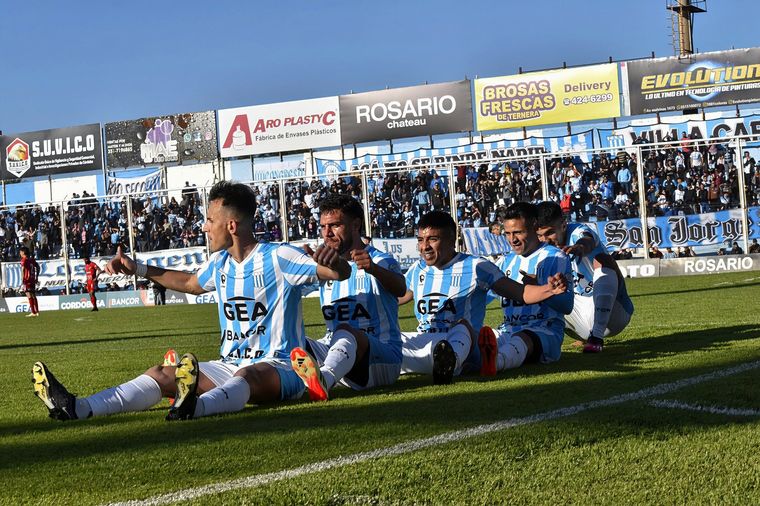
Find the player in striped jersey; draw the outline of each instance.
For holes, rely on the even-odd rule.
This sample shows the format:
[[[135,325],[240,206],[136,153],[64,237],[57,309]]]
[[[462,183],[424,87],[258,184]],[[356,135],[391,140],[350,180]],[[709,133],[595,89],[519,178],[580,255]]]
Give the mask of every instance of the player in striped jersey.
[[[120,251],[105,267],[109,274],[139,275],[160,283],[167,288],[193,294],[201,294],[214,289],[218,301],[221,341],[219,360],[199,364],[192,354],[185,354],[176,366],[157,366],[131,381],[78,400],[59,383],[41,361],[33,366],[34,391],[47,406],[51,417],[66,420],[148,409],[160,401],[162,396],[176,398],[166,419],[183,419],[241,410],[247,402],[262,403],[299,397],[303,391],[303,383],[290,365],[290,350],[304,344],[304,329],[301,308],[301,287],[318,279],[346,280],[350,273],[350,265],[333,249],[322,245],[310,258],[301,250],[286,244],[278,245],[259,242],[254,238],[252,224],[255,211],[255,195],[247,185],[223,181],[214,185],[209,194],[209,205],[204,226],[213,253],[205,264],[194,274],[139,264]]]
[[[547,363],[559,360],[565,325],[564,316],[572,311],[574,293],[568,291],[551,297],[538,304],[526,304],[502,297],[504,319],[495,336],[491,328],[483,326],[478,338],[482,361],[481,375],[490,376],[499,371],[518,367],[527,361]],[[560,273],[570,280],[572,273],[571,264],[566,255],[556,247],[540,242],[536,230],[537,207],[527,202],[517,202],[500,212],[500,220],[511,251],[496,262],[501,271],[512,280],[525,283],[546,283],[550,276]]]
[[[326,400],[330,389],[339,382],[356,390],[394,383],[400,373],[401,361],[401,343],[398,319],[398,298],[406,293],[405,282],[397,262],[392,256],[364,243],[361,235],[364,219],[362,205],[350,195],[332,194],[319,203],[321,234],[325,244],[337,250],[351,264],[352,274],[346,281],[324,281],[320,283],[320,296],[322,311],[328,330],[326,336],[318,341],[308,339],[306,349],[296,348],[291,353],[292,366],[306,384],[311,400]]]
[[[603,338],[621,333],[629,323],[634,310],[634,306],[627,292],[624,279],[616,262],[606,251],[597,234],[589,226],[579,223],[566,223],[559,206],[552,202],[543,202],[538,205],[538,220],[537,225],[539,238],[563,249],[570,257],[573,263],[575,300],[572,313],[566,317],[568,328],[576,337],[585,341],[583,351],[587,353],[597,353],[603,351]]]
[[[451,382],[453,376],[460,373],[464,362],[473,350],[474,338],[482,326],[485,314],[487,293],[490,289],[501,296],[525,303],[538,303],[556,294],[563,293],[567,287],[561,275],[550,277],[547,285],[535,286],[524,285],[507,278],[491,261],[456,251],[456,225],[449,213],[434,211],[423,216],[419,221],[417,239],[421,260],[406,272],[407,293],[399,301],[400,305],[414,299],[416,317],[419,322],[416,333],[402,333],[402,372],[432,374],[434,383],[443,384]]]

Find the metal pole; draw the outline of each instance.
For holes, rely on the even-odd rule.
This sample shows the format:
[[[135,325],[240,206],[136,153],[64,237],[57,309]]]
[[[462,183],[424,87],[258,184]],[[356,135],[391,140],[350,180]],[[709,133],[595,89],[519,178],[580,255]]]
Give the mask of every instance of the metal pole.
[[[539,162],[541,178],[542,188],[542,198],[545,202],[549,200],[549,179],[548,171],[546,165],[546,155],[542,154],[539,157]]]
[[[362,186],[362,192],[364,215],[364,219],[365,233],[367,237],[372,237],[371,221],[369,213],[369,202],[368,179],[367,172],[363,170],[361,174]]]
[[[746,180],[743,163],[741,139],[737,139],[737,153],[736,157],[731,157],[734,159],[738,158],[742,164],[740,168],[736,163],[735,166],[738,172],[739,194],[742,224],[743,242],[743,251],[748,254],[749,244],[748,215],[748,211],[746,193],[747,189],[746,184]]]
[[[642,158],[641,146],[637,144],[636,148],[638,185],[639,187],[639,207],[642,230],[642,244],[644,252],[644,258],[649,260],[649,249],[648,226],[647,211],[646,190]]]
[[[278,184],[279,186],[279,192],[280,214],[280,221],[282,234],[282,238],[284,242],[288,242],[289,237],[287,226],[287,217],[285,212],[286,208],[285,189],[285,182],[281,179]]]
[[[128,234],[130,251],[135,261],[137,258],[135,247],[133,230],[132,209],[132,203],[131,194],[126,194],[125,198],[127,199],[126,205],[127,209],[127,216]],[[133,289],[137,291],[137,279],[136,274],[132,276]]]
[[[204,209],[204,223],[207,217],[208,209],[208,188],[204,186],[202,196],[203,194],[203,200],[202,205]],[[210,257],[210,248],[207,233],[203,232],[205,236],[204,243],[205,247],[206,259],[207,261]]]
[[[62,238],[62,250],[64,262],[65,282],[66,283],[65,290],[66,295],[70,295],[70,274],[68,250],[68,245],[66,224],[64,207],[64,203],[62,200],[60,203],[61,230]]]

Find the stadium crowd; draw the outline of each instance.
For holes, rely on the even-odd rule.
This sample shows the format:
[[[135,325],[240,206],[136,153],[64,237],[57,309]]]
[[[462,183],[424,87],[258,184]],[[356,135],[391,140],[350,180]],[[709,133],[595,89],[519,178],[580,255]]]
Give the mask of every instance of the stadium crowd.
[[[666,138],[671,144],[651,145],[640,135],[633,144],[641,145],[645,180],[642,186],[638,180],[637,157],[633,150],[594,154],[588,162],[570,155],[546,160],[549,199],[559,204],[567,218],[576,221],[602,221],[639,217],[639,193],[644,187],[648,216],[701,213],[736,208],[739,204],[738,170],[745,170],[748,205],[757,205],[760,200],[760,167],[747,151],[737,163],[732,149],[717,143],[707,143],[691,138],[684,132],[681,139]],[[448,178],[435,168],[389,172],[374,171],[367,175],[367,191],[373,236],[381,238],[413,238],[415,225],[424,213],[434,210],[452,211]],[[486,227],[496,222],[496,209],[518,201],[539,202],[542,197],[540,166],[538,158],[527,158],[498,164],[461,165],[456,167],[454,190],[455,219],[464,227]],[[279,241],[284,238],[280,217],[284,211],[288,240],[315,239],[319,236],[318,202],[330,193],[345,193],[363,201],[362,178],[356,174],[328,180],[317,179],[286,183],[283,200],[277,183],[252,183],[258,204],[253,231],[259,240]],[[132,200],[132,222],[136,250],[140,252],[204,245],[205,237],[201,230],[204,218],[204,209],[197,189],[187,183],[178,202],[175,197],[140,197]],[[113,255],[119,242],[128,244],[127,206],[125,200],[97,199],[85,191],[81,196],[75,194],[65,207],[65,227],[70,258]],[[0,210],[0,261],[17,261],[19,247],[28,246],[40,260],[62,257],[61,216],[59,207],[28,204]]]

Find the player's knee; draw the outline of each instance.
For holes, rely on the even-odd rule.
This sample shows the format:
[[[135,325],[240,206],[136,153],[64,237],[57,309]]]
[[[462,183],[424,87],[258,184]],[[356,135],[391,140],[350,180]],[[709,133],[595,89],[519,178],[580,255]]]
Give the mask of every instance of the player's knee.
[[[257,403],[260,402],[273,402],[280,399],[280,379],[277,370],[272,366],[265,363],[260,363],[242,368],[235,372],[234,376],[243,377],[248,384],[251,392],[249,402]]]
[[[152,367],[145,371],[145,374],[154,379],[160,386],[163,396],[168,396],[172,395],[176,392],[174,367],[167,367],[158,365]]]

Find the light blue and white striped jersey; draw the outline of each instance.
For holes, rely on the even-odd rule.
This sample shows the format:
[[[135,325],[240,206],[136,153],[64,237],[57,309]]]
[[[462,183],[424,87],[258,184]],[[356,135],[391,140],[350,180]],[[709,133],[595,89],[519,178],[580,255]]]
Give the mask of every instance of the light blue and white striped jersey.
[[[340,324],[345,323],[355,328],[360,329],[382,342],[398,344],[399,352],[401,347],[400,330],[398,320],[398,299],[382,287],[377,278],[358,268],[353,261],[349,261],[352,270],[349,278],[342,281],[321,281],[320,286],[320,297],[323,315],[329,332],[334,332]],[[368,245],[366,249],[374,263],[392,272],[400,274],[400,267],[394,257]]]
[[[200,284],[206,290],[216,290],[221,331],[220,350],[220,360],[241,366],[249,365],[265,358],[290,359],[290,351],[295,347],[304,347],[305,335],[301,304],[302,286],[317,281],[317,263],[301,250],[288,244],[273,244],[260,242],[241,263],[237,263],[226,250],[215,252],[196,274]]]
[[[594,259],[598,254],[607,252],[598,235],[593,229],[582,223],[568,223],[566,230],[566,245],[575,245],[583,236],[589,236],[593,239],[594,247],[591,253],[580,258],[574,255],[570,257],[572,262],[574,292],[578,295],[588,297],[593,296]],[[633,314],[633,304],[628,294],[625,283],[621,281],[618,286],[618,290],[616,299],[629,313]]]
[[[581,238],[588,237],[592,238],[594,246],[592,251],[587,255],[580,257],[573,255],[571,257],[573,273],[573,291],[577,294],[583,296],[592,296],[594,271],[593,262],[595,256],[606,251],[597,233],[588,226],[581,223],[568,223],[565,234],[567,247],[576,244]]]
[[[486,296],[490,287],[504,275],[495,264],[483,258],[463,253],[457,253],[453,259],[442,268],[426,265],[424,260],[420,260],[411,267],[405,275],[407,288],[414,293],[415,314],[419,322],[417,332],[445,333],[461,319],[468,320],[476,332],[482,327],[486,308]]]
[[[559,273],[564,274],[568,280],[572,278],[572,266],[568,257],[557,247],[542,243],[534,252],[526,256],[510,253],[502,257],[497,261],[497,265],[506,276],[515,281],[522,283],[524,278],[520,271],[536,276],[536,282],[540,285],[546,284],[550,276]],[[564,318],[565,314],[554,308],[546,301],[536,304],[526,304],[502,297],[500,302],[504,312],[504,319],[499,329],[503,332],[513,334],[521,330],[539,327],[551,330],[561,339],[564,331],[565,323]],[[572,309],[572,291],[555,297],[566,297],[568,307]]]

